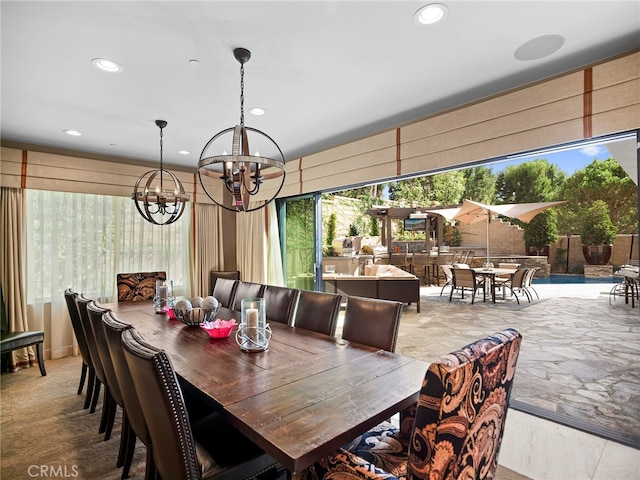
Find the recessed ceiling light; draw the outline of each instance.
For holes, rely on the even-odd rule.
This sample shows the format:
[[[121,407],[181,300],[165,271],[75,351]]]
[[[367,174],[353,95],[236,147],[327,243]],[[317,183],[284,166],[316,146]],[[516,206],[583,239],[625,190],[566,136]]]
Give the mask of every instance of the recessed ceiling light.
[[[263,108],[259,107],[251,107],[249,110],[250,113],[257,116],[264,115],[266,112],[267,111]]]
[[[178,150],[178,153],[182,155],[187,155],[191,153],[190,151],[186,150]]]
[[[523,61],[537,60],[548,56],[559,50],[563,45],[565,40],[563,36],[559,35],[544,35],[532,39],[524,43],[515,51],[514,56],[517,59]]]
[[[115,62],[114,61],[102,58],[95,58],[90,61],[95,67],[101,70],[111,73],[118,73],[123,70],[122,66]]]
[[[429,4],[420,8],[414,15],[414,20],[417,24],[422,25],[429,25],[434,24],[440,21],[445,18],[448,12],[448,8],[442,4]]]
[[[63,130],[64,133],[71,136],[81,136],[82,134],[82,133],[76,130],[71,130],[65,129],[67,130]]]

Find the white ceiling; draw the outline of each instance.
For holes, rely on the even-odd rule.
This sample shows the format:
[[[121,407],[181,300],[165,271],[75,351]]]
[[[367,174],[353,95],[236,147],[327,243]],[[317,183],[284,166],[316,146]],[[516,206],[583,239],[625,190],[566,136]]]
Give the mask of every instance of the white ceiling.
[[[159,158],[159,131],[153,121],[163,119],[169,123],[164,132],[164,159],[168,165],[195,169],[204,144],[219,131],[239,123],[239,65],[231,53],[235,47],[245,47],[253,53],[245,68],[245,108],[258,105],[268,110],[262,118],[246,114],[245,124],[268,133],[280,146],[287,161],[468,102],[567,71],[640,47],[640,1],[442,1],[450,9],[444,21],[431,27],[415,25],[412,14],[428,1],[191,1],[72,1],[1,1],[2,76],[1,135],[3,142],[18,142],[156,163]],[[533,38],[551,34],[565,37],[564,45],[554,54],[539,60],[521,61],[514,58],[515,49]],[[110,58],[125,67],[120,74],[106,74],[90,65],[94,57]],[[83,135],[77,138],[63,134],[64,129],[79,130]],[[190,150],[190,156],[178,155],[178,149]]]

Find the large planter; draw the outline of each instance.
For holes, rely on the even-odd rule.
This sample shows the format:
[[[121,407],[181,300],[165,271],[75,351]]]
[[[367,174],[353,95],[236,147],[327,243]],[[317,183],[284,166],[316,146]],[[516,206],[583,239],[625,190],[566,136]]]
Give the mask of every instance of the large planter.
[[[587,245],[582,247],[583,253],[585,259],[589,265],[605,265],[609,262],[612,252],[612,245]]]

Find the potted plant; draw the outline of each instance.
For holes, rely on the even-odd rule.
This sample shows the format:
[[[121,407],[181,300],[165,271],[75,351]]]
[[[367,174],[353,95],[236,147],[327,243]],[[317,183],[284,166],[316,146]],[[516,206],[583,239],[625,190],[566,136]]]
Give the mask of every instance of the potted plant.
[[[604,265],[608,263],[611,255],[613,242],[617,234],[617,229],[610,219],[608,204],[601,200],[597,200],[586,210],[581,235],[581,239],[583,247],[583,254],[588,264],[593,265]]]
[[[545,210],[538,214],[528,223],[524,225],[524,231],[523,236],[528,255],[545,256],[549,257],[549,252],[550,244],[555,243],[558,239],[557,220],[557,216],[554,210]]]

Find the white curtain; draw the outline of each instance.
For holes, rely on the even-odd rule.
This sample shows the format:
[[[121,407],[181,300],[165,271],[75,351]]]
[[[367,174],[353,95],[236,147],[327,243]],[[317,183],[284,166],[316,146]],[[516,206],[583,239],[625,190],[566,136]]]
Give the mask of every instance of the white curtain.
[[[191,289],[192,268],[190,256],[190,203],[177,223],[164,226],[153,225],[145,221],[138,213],[131,198],[33,190],[27,190],[25,207],[27,248],[26,252],[27,304],[29,323],[32,328],[42,328],[50,339],[50,358],[57,358],[78,353],[63,294],[67,287],[102,303],[117,301],[116,274],[149,271],[166,271],[168,279],[173,280],[175,295],[190,295]]]

